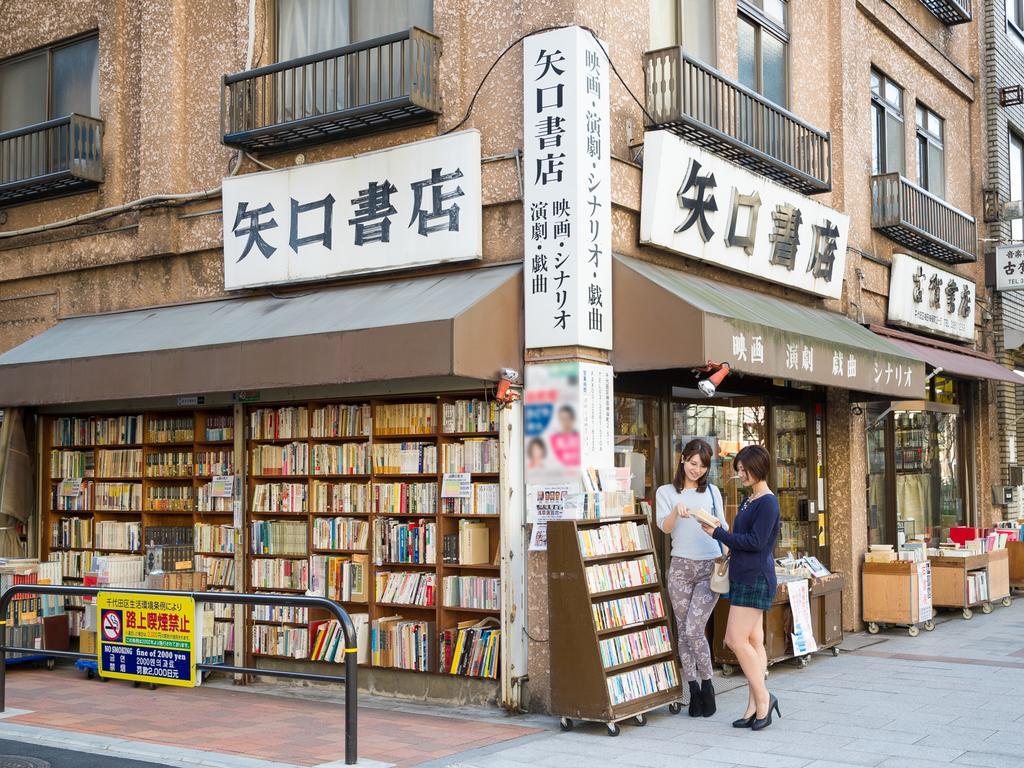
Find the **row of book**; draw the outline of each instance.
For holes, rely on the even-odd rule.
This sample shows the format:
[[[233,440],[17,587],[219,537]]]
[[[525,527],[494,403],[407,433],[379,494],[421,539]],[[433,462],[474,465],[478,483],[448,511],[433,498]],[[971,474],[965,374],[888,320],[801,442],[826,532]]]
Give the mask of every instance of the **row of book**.
[[[195,454],[194,466],[195,476],[206,477],[218,475],[230,475],[234,473],[234,451],[229,449],[210,450],[200,451]]]
[[[327,483],[313,481],[311,485],[310,498],[313,503],[313,513],[356,514],[369,513],[371,494],[369,483]]]
[[[308,624],[308,608],[293,606],[281,606],[255,605],[252,610],[252,618],[256,621],[296,624]]]
[[[326,620],[310,624],[310,630],[314,638],[310,659],[335,663],[345,662],[347,644],[341,624],[335,619]],[[369,645],[369,614],[349,614],[356,632],[357,663],[363,664],[370,662]]]
[[[228,497],[213,496],[214,484],[211,482],[199,487],[196,491],[196,510],[200,512],[229,513],[233,512],[233,499]]]
[[[498,406],[496,401],[473,399],[442,403],[442,432],[449,433],[494,432],[498,430]]]
[[[435,434],[437,429],[437,418],[436,405],[432,403],[402,403],[378,405],[376,409],[374,429],[376,434],[384,436],[391,435],[402,435]]]
[[[636,595],[614,599],[596,603],[591,606],[594,618],[595,625],[599,631],[621,628],[665,617],[665,609],[660,591],[652,591]]]
[[[443,605],[447,607],[455,607],[499,611],[501,602],[501,578],[472,576],[445,576],[443,580]]]
[[[591,593],[596,593],[658,583],[657,569],[652,554],[640,558],[592,565],[585,568],[585,574],[588,587]]]
[[[141,549],[142,524],[138,522],[97,521],[95,525],[95,542],[97,550],[118,550],[137,551]]]
[[[207,604],[215,619],[224,619],[226,620],[233,619],[234,615],[234,607],[232,604],[220,603],[212,603]],[[268,609],[271,606],[261,606]]]
[[[603,666],[607,668],[618,666],[661,654],[671,652],[671,639],[667,625],[661,625],[623,635],[607,638],[600,641],[600,650]]]
[[[296,476],[309,474],[309,447],[307,443],[294,442],[284,445],[278,445],[266,444],[254,446],[251,450],[251,472],[256,475],[273,475]]]
[[[312,529],[312,539],[314,549],[336,550],[367,550],[370,531],[370,525],[367,520],[356,518],[342,517],[314,518]]]
[[[967,604],[972,605],[981,602],[987,602],[989,599],[989,583],[987,570],[978,570],[967,573],[966,581],[967,599]]]
[[[52,523],[50,545],[53,549],[82,548],[91,548],[93,541],[91,519],[85,518],[72,517],[68,518],[62,518]]]
[[[449,674],[493,679],[497,679],[501,636],[500,629],[496,628],[496,620],[488,619],[483,622],[468,621],[459,623],[455,628],[442,631],[439,638],[439,669]]]
[[[146,468],[146,477],[191,477],[194,471],[193,456],[192,451],[167,452],[151,453],[145,456]]]
[[[447,563],[457,563],[465,565],[484,564],[490,564],[490,532],[486,522],[463,519],[458,522],[458,530],[456,534],[448,534],[443,537],[443,545],[442,560]]]
[[[249,438],[257,440],[308,438],[308,410],[304,405],[278,408],[263,408],[252,411],[249,416]]]
[[[205,439],[208,441],[221,441],[234,439],[234,417],[229,415],[222,415],[220,416],[207,416],[205,426]]]
[[[49,553],[49,560],[60,563],[62,577],[67,578],[80,579],[92,569],[94,553],[90,551],[75,552],[63,551]]]
[[[661,691],[667,690],[678,685],[677,666],[675,661],[671,660],[614,675],[607,679],[607,685],[612,704],[617,705],[630,701],[652,695]]]
[[[435,626],[434,621],[410,620],[400,616],[391,616],[377,619],[371,622],[370,634],[371,652],[371,659],[374,666],[395,668],[419,671],[431,671],[436,641]]]
[[[228,525],[216,525],[204,523],[195,523],[193,530],[193,541],[195,549],[200,552],[225,553],[231,553],[235,552],[237,536],[235,527]]]
[[[376,594],[376,600],[380,605],[385,603],[431,607],[435,606],[436,580],[436,573],[400,572],[378,571],[375,576]]]
[[[636,515],[636,506],[633,491],[629,490],[604,490],[600,491],[591,491],[575,494],[572,499],[576,514],[579,519],[592,519],[613,518]]]
[[[192,416],[186,417],[175,417],[153,418],[147,420],[146,438],[148,442],[161,443],[191,443],[194,439],[194,424]]]
[[[443,448],[443,457],[442,468],[444,472],[453,473],[469,472],[474,473],[485,473],[498,472],[500,464],[498,439],[493,438],[469,438],[461,442],[445,444]]]
[[[307,555],[307,523],[303,521],[275,521],[257,520],[251,522],[250,531],[253,554],[288,555]]]
[[[251,631],[252,643],[252,651],[257,654],[287,657],[298,659],[308,658],[309,642],[308,628],[303,627],[284,626],[260,624],[254,624]]]
[[[441,498],[441,508],[442,514],[457,515],[490,515],[495,516],[499,514],[499,486],[495,483],[481,483],[473,482],[471,496],[467,498]]]
[[[385,474],[423,474],[436,473],[438,464],[438,448],[436,444],[423,442],[402,442],[398,443],[380,443],[372,445],[372,464],[374,472]]]
[[[314,475],[362,475],[369,474],[371,469],[371,459],[369,445],[362,443],[347,443],[343,444],[318,444],[313,446],[313,467],[312,471]]]
[[[204,634],[201,639],[202,664],[225,664],[227,654],[234,653],[234,624],[210,622],[210,626],[204,625]]]
[[[81,483],[78,495],[64,495],[61,488],[62,484],[55,484],[51,496],[51,508],[55,511],[90,511],[93,506],[94,484],[88,480]]]
[[[235,587],[235,563],[233,558],[213,557],[194,555],[194,567],[196,571],[206,573],[208,577],[208,584],[212,587]]]
[[[143,423],[143,418],[140,414],[131,416],[105,417],[95,419],[95,444],[100,446],[107,445],[136,445],[142,443]]]
[[[374,555],[376,562],[429,564],[436,562],[436,548],[437,526],[435,522],[424,519],[405,520],[384,518],[375,518],[374,523]]]
[[[349,556],[316,555],[310,556],[309,587],[310,593],[341,602],[368,602],[368,555],[354,554]]]
[[[50,477],[54,479],[67,478],[82,478],[95,476],[95,451],[52,450],[50,457]]]
[[[63,417],[54,419],[52,423],[51,438],[53,446],[89,446],[95,444],[96,428],[94,420],[86,418]]]
[[[433,482],[419,483],[397,483],[374,483],[373,490],[372,511],[378,514],[405,514],[436,515],[438,508],[437,484]]]
[[[145,538],[148,545],[175,546],[192,546],[194,541],[194,527],[190,526],[147,526],[145,530]]]
[[[251,576],[253,586],[260,589],[270,589],[307,590],[309,583],[309,561],[301,560],[277,558],[257,559],[251,562]]]
[[[145,509],[151,511],[180,512],[189,512],[193,510],[194,489],[190,486],[174,485],[176,486],[147,486],[146,491],[146,502]]]
[[[254,486],[251,511],[258,512],[287,513],[306,513],[308,509],[307,501],[308,487],[303,483],[261,483]]]
[[[581,553],[586,557],[591,557],[631,551],[650,549],[652,545],[649,525],[639,525],[633,521],[611,523],[593,528],[582,528],[577,531]]]
[[[346,404],[328,404],[317,408],[313,411],[311,427],[311,436],[315,438],[346,437],[357,437],[370,435],[372,431],[372,410],[369,404],[350,405]]]
[[[140,511],[142,507],[142,483],[99,482],[92,485],[93,501],[93,508],[98,511]],[[83,493],[86,487],[83,483]]]
[[[101,450],[97,452],[96,469],[99,477],[110,478],[140,478],[143,473],[143,449],[121,449],[119,450]]]

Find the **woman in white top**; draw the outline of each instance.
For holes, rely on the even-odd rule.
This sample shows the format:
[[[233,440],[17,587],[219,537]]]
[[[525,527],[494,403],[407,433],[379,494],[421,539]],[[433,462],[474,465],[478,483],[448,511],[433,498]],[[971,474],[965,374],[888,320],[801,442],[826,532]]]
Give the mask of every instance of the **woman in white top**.
[[[706,624],[718,600],[718,595],[709,588],[715,559],[724,553],[719,543],[705,535],[699,523],[689,515],[689,509],[703,509],[719,518],[727,530],[721,493],[717,487],[707,483],[713,451],[705,440],[695,439],[685,445],[673,483],[659,487],[656,496],[656,516],[659,527],[672,538],[671,563],[668,575],[668,590],[676,620],[679,652],[683,674],[688,683],[690,692],[689,715],[709,717],[716,712],[715,694],[711,680],[713,673],[710,650],[705,633]]]

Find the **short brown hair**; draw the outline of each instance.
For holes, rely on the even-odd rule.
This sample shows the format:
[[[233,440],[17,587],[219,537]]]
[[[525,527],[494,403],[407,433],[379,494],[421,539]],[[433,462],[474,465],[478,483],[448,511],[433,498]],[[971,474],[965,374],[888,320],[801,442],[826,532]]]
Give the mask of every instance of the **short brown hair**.
[[[738,452],[733,461],[733,466],[742,465],[743,469],[756,481],[762,481],[767,480],[771,467],[771,456],[765,448],[759,445],[750,445],[743,448]]]
[[[695,455],[699,455],[701,462],[706,469],[698,481],[697,492],[701,493],[705,492],[707,487],[713,453],[709,444],[704,440],[697,438],[688,442],[683,448],[681,458],[674,477],[673,484],[677,492],[682,492],[685,487],[685,471],[682,465]]]

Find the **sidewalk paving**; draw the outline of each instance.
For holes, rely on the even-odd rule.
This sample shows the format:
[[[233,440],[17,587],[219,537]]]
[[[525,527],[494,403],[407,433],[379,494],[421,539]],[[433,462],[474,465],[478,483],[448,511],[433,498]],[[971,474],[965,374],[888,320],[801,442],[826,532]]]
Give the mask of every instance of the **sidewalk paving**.
[[[719,715],[707,719],[669,714],[666,707],[650,715],[647,727],[624,723],[620,737],[610,738],[601,724],[579,724],[572,733],[560,733],[556,718],[531,715],[510,716],[493,709],[453,708],[371,697],[360,697],[360,764],[461,768],[587,767],[664,768],[811,768],[972,766],[994,768],[1024,765],[1024,746],[1020,745],[1024,716],[1024,601],[966,621],[947,613],[934,631],[910,639],[903,630],[849,636],[839,659],[823,653],[802,670],[786,664],[774,667],[768,685],[779,697],[783,717],[762,733],[734,730],[730,721],[741,714],[747,698],[742,678],[718,679]],[[225,683],[196,689],[135,689],[124,683],[88,681],[68,668],[53,671],[12,669],[7,678],[9,710],[0,721],[0,739],[135,759],[166,766],[209,766],[219,768],[281,768],[343,766],[343,725],[340,693],[336,689],[274,684],[237,688]]]

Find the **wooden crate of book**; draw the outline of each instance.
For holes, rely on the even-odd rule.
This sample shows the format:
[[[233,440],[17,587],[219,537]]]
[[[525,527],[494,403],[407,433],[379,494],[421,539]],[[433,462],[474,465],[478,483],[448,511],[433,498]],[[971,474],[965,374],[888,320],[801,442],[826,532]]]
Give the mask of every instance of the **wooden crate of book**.
[[[613,518],[557,521],[548,524],[549,617],[551,661],[552,710],[562,717],[562,728],[571,728],[573,718],[607,723],[612,736],[619,732],[615,723],[632,717],[643,723],[643,713],[668,704],[677,712],[681,695],[674,636],[668,615],[668,598],[658,567],[650,523],[644,515],[632,515]]]
[[[1024,588],[1024,542],[1020,541],[1008,541],[1006,547],[1008,554],[1009,579],[1011,588]]]
[[[958,608],[963,611],[964,618],[971,618],[973,607],[989,604],[988,593],[988,576],[989,554],[983,553],[964,556],[941,555],[928,557],[932,567],[933,593],[933,605],[937,607]]]
[[[1005,605],[1009,605],[1010,585],[1009,553],[1006,548],[992,550],[988,554],[989,561],[988,568],[988,586],[989,594],[988,598],[990,602],[1002,601]]]
[[[919,623],[931,621],[931,605],[922,604],[921,597],[919,566],[917,562],[895,560],[890,562],[864,562],[862,571],[863,599],[863,620],[868,624],[870,632],[877,632],[880,624],[904,625],[916,628]]]

